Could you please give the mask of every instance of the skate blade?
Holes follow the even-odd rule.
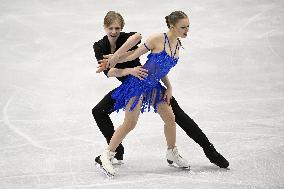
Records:
[[[188,170],[189,171],[190,170],[190,166],[188,167],[181,167],[175,164],[169,164],[169,166],[175,168],[184,170]]]
[[[181,169],[188,170],[190,170],[190,166],[186,167],[181,167],[176,164],[172,161],[167,159],[167,161],[170,167]]]
[[[108,177],[106,178],[113,179],[114,175],[111,174],[105,170],[102,166],[101,164],[100,166],[100,164],[96,162],[97,163],[95,163],[97,168],[104,174]]]

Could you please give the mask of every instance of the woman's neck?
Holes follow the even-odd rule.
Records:
[[[171,44],[177,44],[178,40],[178,38],[175,33],[170,30],[166,33],[169,40]]]

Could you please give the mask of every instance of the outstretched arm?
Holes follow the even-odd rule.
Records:
[[[148,38],[144,44],[137,48],[137,49],[126,52],[119,54],[117,54],[117,56],[114,60],[112,54],[103,56],[105,59],[99,61],[100,65],[101,65],[97,72],[98,73],[104,70],[110,68],[108,67],[113,68],[117,63],[121,63],[130,61],[135,59],[146,53],[150,50],[152,51],[152,50],[156,48],[156,45],[158,37],[157,36],[159,35],[152,35],[152,36]],[[112,62],[113,61],[115,62]]]
[[[126,52],[120,55],[118,62],[119,63],[121,63],[133,60],[148,52],[148,51],[152,51],[155,47],[157,40],[157,35],[151,35],[146,41],[146,42],[136,49],[131,51]]]
[[[122,63],[126,62],[131,61],[139,57],[149,51],[145,46],[146,45],[141,45],[141,46],[134,50],[133,50],[119,54],[116,55],[116,57],[114,57],[114,54],[104,55],[104,59],[103,59],[99,61],[100,67],[99,65],[99,70],[97,70],[97,73],[101,72],[101,71],[110,67],[110,68],[114,68],[117,63]]]
[[[118,63],[121,63],[130,61],[135,59],[148,52],[149,51],[145,46],[144,44],[142,45],[136,49],[122,54],[119,58]]]
[[[113,61],[116,59],[118,59],[118,55],[127,52],[127,51],[135,46],[141,41],[142,37],[140,33],[135,33],[128,37],[128,39],[126,41],[114,54],[106,55],[103,54],[103,49],[99,45],[95,43],[93,47],[95,52],[96,58],[99,64],[98,69],[96,72],[99,73],[102,71],[104,71],[105,75],[109,76],[108,75],[108,71],[110,70],[109,65],[109,61],[113,56]],[[136,48],[138,48],[137,46]]]
[[[130,49],[136,45],[141,41],[142,37],[140,33],[136,33],[132,35],[126,40],[126,41],[114,54],[109,57],[109,59],[107,63],[107,67],[113,68],[119,61],[119,57],[123,54],[125,53]],[[105,56],[104,58],[106,58]]]
[[[142,37],[140,33],[136,33],[132,35],[131,35],[123,45],[114,53],[112,58],[117,57],[119,57],[120,54],[122,54],[126,52],[133,47],[139,43],[140,40],[141,42]]]

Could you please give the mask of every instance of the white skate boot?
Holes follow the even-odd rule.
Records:
[[[114,157],[112,157],[111,162],[113,166],[119,165],[117,166],[119,166],[124,164],[123,160],[119,160]],[[99,163],[100,161],[100,156],[102,155],[100,155],[96,157],[95,160],[96,164],[101,164]]]
[[[96,165],[108,178],[112,178],[115,174],[115,172],[114,168],[112,164],[112,159],[114,158],[115,154],[115,152],[111,152],[111,151],[106,149],[102,154],[95,159],[96,163]]]
[[[166,156],[167,160],[167,161],[171,166],[174,162],[178,167],[189,169],[190,169],[190,166],[187,160],[183,158],[179,155],[177,147],[172,148],[174,149],[168,149],[167,152]]]

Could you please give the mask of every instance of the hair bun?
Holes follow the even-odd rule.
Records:
[[[175,11],[173,12],[169,15],[165,17],[168,28],[170,28],[170,25],[175,25],[178,21],[180,19],[187,18],[187,16],[184,12],[180,11]]]
[[[169,29],[170,26],[169,21],[169,16],[165,16],[166,23]]]

